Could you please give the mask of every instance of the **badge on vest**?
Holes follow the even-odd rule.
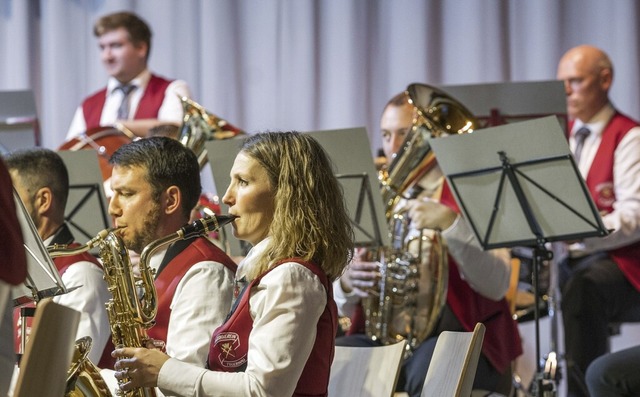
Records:
[[[595,186],[596,200],[596,206],[602,207],[611,208],[615,200],[614,187],[612,182],[604,182],[599,184]]]
[[[240,346],[240,342],[238,334],[234,332],[223,332],[216,336],[214,343],[219,352],[218,360],[223,367],[232,368],[237,368],[247,363],[247,359],[246,354],[237,358],[238,350]]]

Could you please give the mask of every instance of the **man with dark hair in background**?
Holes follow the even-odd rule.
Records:
[[[78,244],[75,240],[64,218],[69,189],[69,181],[67,169],[61,158],[56,152],[46,149],[28,149],[14,152],[7,156],[5,160],[15,187],[45,246]],[[81,316],[76,339],[87,336],[92,338],[92,347],[88,357],[97,366],[110,366],[114,362],[110,356],[110,348],[106,348],[111,333],[105,304],[111,296],[104,281],[102,266],[89,252],[55,258],[54,263],[66,288],[72,291],[54,298],[56,302],[81,312]]]

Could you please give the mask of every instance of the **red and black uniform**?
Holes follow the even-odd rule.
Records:
[[[165,98],[165,92],[171,81],[155,75],[152,75],[137,108],[134,119],[149,119],[157,118],[159,110]],[[89,130],[100,126],[100,121],[103,108],[106,100],[107,88],[103,89],[86,98],[81,105],[86,125],[86,129]]]
[[[149,337],[159,340],[166,341],[171,313],[171,304],[177,287],[188,270],[196,263],[206,261],[212,261],[221,263],[235,274],[237,266],[223,251],[205,237],[177,241],[168,249],[156,274],[155,285],[158,292],[158,307],[154,326],[147,331]]]
[[[312,263],[306,262],[299,259],[288,259],[279,263],[292,262],[299,263],[311,271],[319,278],[327,292],[327,304],[316,326],[316,339],[311,352],[296,386],[293,396],[327,396],[328,388],[329,373],[334,354],[335,340],[335,335],[337,327],[337,310],[333,297],[332,287],[322,269]],[[263,277],[278,266],[277,264],[249,283],[237,301],[227,321],[215,331],[212,337],[208,361],[208,368],[215,371],[232,372],[243,372],[246,368],[248,356],[249,337],[253,328],[253,320],[250,313],[250,294],[251,288],[257,285]]]

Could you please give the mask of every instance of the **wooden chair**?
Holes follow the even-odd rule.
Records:
[[[421,395],[423,397],[471,397],[472,389],[485,331],[485,325],[477,323],[473,332],[454,332],[448,331],[442,332],[438,338]]]
[[[406,340],[391,345],[366,347],[356,347],[336,346],[334,359],[331,368],[328,397],[389,397],[393,395],[398,377],[399,371],[406,345]]]
[[[48,298],[42,300],[37,304],[37,308],[34,318],[31,334],[27,342],[26,349],[21,361],[20,370],[13,396],[18,397],[59,397],[64,395],[67,373],[71,363],[80,316],[80,312],[58,304]]]

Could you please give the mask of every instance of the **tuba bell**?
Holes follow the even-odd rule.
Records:
[[[201,168],[206,164],[207,160],[205,145],[207,141],[233,138],[239,135],[243,135],[244,131],[227,122],[227,121],[209,112],[198,103],[186,97],[180,97],[183,108],[183,120],[179,132],[178,140],[186,147],[190,148],[198,157],[198,161]]]
[[[423,84],[412,84],[404,91],[409,104],[413,106],[414,116],[412,128],[398,152],[387,169],[380,170],[379,177],[392,246],[383,248],[379,253],[380,277],[376,294],[367,298],[363,302],[365,321],[365,332],[371,338],[388,344],[407,339],[408,350],[412,350],[431,334],[436,325],[446,301],[448,278],[448,252],[439,231],[430,229],[416,230],[409,227],[411,222],[400,200],[415,198],[421,192],[417,182],[437,164],[428,139],[443,137],[448,135],[469,133],[476,129],[478,124],[473,115],[460,103],[439,89]]]

